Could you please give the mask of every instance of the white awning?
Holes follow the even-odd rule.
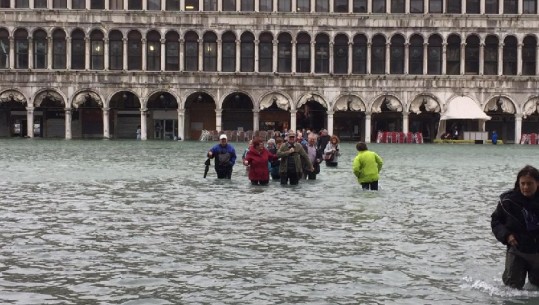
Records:
[[[475,101],[470,98],[466,96],[460,96],[451,100],[447,106],[446,110],[441,116],[440,120],[465,119],[491,120],[491,116],[486,115],[484,111],[482,111]]]

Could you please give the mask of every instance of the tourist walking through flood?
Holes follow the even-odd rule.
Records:
[[[303,168],[307,168],[310,171],[314,171],[313,166],[301,144],[296,142],[296,134],[292,129],[287,134],[287,141],[278,149],[277,156],[281,158],[280,171],[280,181],[281,185],[285,185],[289,182],[292,185],[297,185],[300,179],[303,175]],[[304,162],[305,166],[301,163]]]
[[[207,154],[208,158],[215,158],[215,170],[219,179],[231,179],[233,169],[236,159],[236,155],[235,148],[231,145],[227,143],[227,137],[225,134],[221,134],[219,138],[220,143],[215,145],[209,150]]]
[[[537,192],[539,183],[539,172],[535,167],[527,165],[518,172],[514,188],[501,194],[495,211],[491,216],[491,227],[496,239],[506,246],[506,251],[505,268],[502,276],[502,280],[505,285],[513,288],[522,289],[524,285],[527,275],[531,284],[539,286],[539,197]]]
[[[366,143],[362,142],[357,142],[356,147],[358,153],[354,159],[352,168],[354,174],[364,190],[378,190],[378,186],[379,174],[382,168],[383,164],[383,159],[375,152],[368,150]]]
[[[330,137],[330,141],[327,144],[324,150],[324,153],[323,158],[326,162],[326,166],[331,167],[336,167],[338,164],[338,159],[341,154],[339,145],[340,139],[336,136],[334,135]]]
[[[307,135],[308,137],[307,144],[303,146],[304,150],[306,151],[309,158],[313,166],[314,171],[309,171],[308,169],[304,169],[304,178],[310,180],[316,180],[317,173],[320,173],[320,164],[322,161],[322,150],[317,148],[317,140],[318,136],[312,132]]]
[[[244,165],[249,167],[248,175],[249,179],[253,185],[267,185],[269,182],[269,171],[268,162],[277,159],[277,155],[270,153],[264,146],[262,139],[258,138],[253,139],[252,144],[249,149],[243,161]]]
[[[271,154],[276,155],[278,150],[281,146],[284,140],[280,137],[278,137],[274,139],[269,139],[267,142],[267,148],[268,150]],[[273,180],[279,180],[280,178],[279,172],[280,162],[279,158],[275,158],[274,160],[270,161],[270,175],[272,179]]]

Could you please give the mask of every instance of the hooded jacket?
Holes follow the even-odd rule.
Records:
[[[539,197],[537,192],[533,198],[525,197],[519,190],[510,190],[500,195],[497,207],[491,216],[491,225],[492,231],[498,241],[509,247],[507,240],[509,235],[513,234],[518,243],[517,249],[525,253],[539,253]]]
[[[379,172],[381,171],[383,164],[383,160],[377,153],[367,150],[359,151],[354,159],[352,168],[355,176],[356,176],[359,183],[367,183],[374,182],[379,180]]]
[[[250,166],[248,176],[250,180],[259,181],[265,181],[269,180],[269,173],[268,162],[277,159],[275,155],[270,153],[265,147],[260,151],[254,147],[250,147],[246,155],[245,160],[248,161]]]

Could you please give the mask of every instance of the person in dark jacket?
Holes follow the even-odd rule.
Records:
[[[219,138],[221,143],[215,145],[209,150],[207,154],[208,158],[215,158],[215,170],[219,179],[231,179],[233,168],[237,157],[235,150],[233,146],[227,143],[227,137],[225,134],[221,134]]]
[[[304,168],[304,179],[316,180],[316,176],[320,171],[320,164],[322,161],[322,149],[317,149],[317,135],[311,131],[308,136],[308,140],[307,144],[303,145],[303,148],[307,154],[315,170],[310,172],[308,168]]]
[[[514,188],[501,194],[497,207],[491,217],[491,225],[492,231],[498,241],[507,246],[506,254],[505,269],[502,276],[504,284],[513,288],[522,289],[527,275],[531,284],[539,286],[539,195],[537,191],[539,183],[539,172],[535,167],[527,165],[518,172]]]

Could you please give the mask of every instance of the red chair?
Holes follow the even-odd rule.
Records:
[[[422,133],[418,132],[415,135],[417,145],[418,144],[423,144],[423,138]]]
[[[413,143],[414,139],[413,133],[412,132],[408,132],[406,135],[406,143]]]
[[[398,143],[406,143],[405,138],[405,134],[403,132],[399,132],[398,135]]]
[[[532,145],[537,145],[537,134],[535,133],[530,133],[529,136],[529,144]]]

